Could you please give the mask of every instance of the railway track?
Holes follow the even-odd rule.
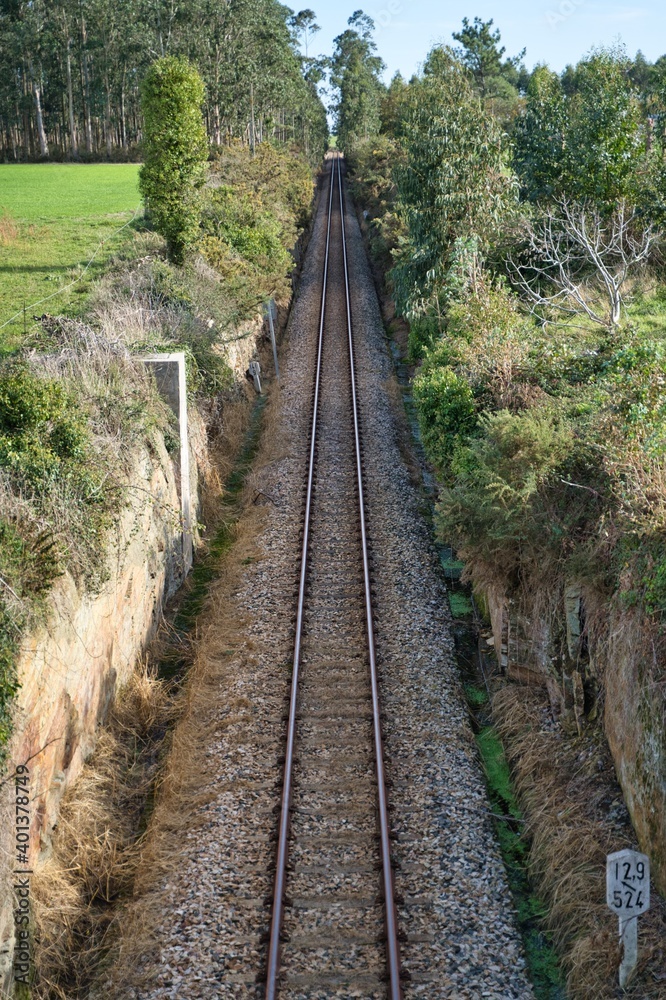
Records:
[[[402,998],[375,650],[357,391],[354,367],[354,339],[344,218],[344,193],[340,156],[331,159],[325,258],[323,273],[295,642],[266,983],[266,1000],[304,996],[312,997],[357,996],[395,1000]]]

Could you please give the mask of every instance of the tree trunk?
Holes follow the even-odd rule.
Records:
[[[13,158],[16,163],[18,160],[18,136],[17,131],[15,126],[10,127],[10,137],[12,148]]]
[[[63,155],[67,153],[68,145],[67,138],[68,134],[67,123],[67,114],[66,99],[64,91],[61,90],[61,120],[58,124],[58,144],[62,150]]]
[[[255,117],[254,94],[254,87],[251,81],[250,86],[251,121],[250,124],[250,145],[253,158],[255,154]]]
[[[68,33],[67,37],[66,60],[67,93],[70,147],[72,157],[78,157],[78,145],[76,131],[74,114],[72,81],[71,60],[71,40]]]
[[[108,72],[105,76],[105,91],[106,95],[105,112],[105,131],[106,139],[107,157],[111,160],[113,143],[112,138],[111,113],[111,96]]]
[[[121,77],[120,102],[120,132],[121,142],[123,149],[127,149],[127,136],[125,110],[125,67],[124,64]]]
[[[90,95],[90,86],[88,66],[88,56],[86,48],[87,36],[85,22],[82,17],[81,22],[82,54],[81,63],[82,63],[83,83],[84,115],[86,151],[88,155],[92,155],[93,147]]]
[[[219,44],[216,44],[215,55],[215,73],[214,77],[215,83],[213,110],[213,138],[216,145],[221,145],[221,124],[219,100],[219,88],[220,66],[221,57]]]
[[[619,289],[613,289],[611,297],[611,323],[613,327],[616,327],[620,322],[622,310],[622,302]]]
[[[31,156],[30,127],[30,118],[28,110],[28,104],[27,75],[24,68],[23,77],[23,90],[24,98],[22,115],[23,123],[23,136],[25,159],[29,160]]]

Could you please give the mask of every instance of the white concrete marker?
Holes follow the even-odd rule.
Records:
[[[262,394],[261,380],[260,378],[261,370],[259,362],[253,361],[249,363],[248,373],[254,382],[254,387],[258,394]]]
[[[650,868],[649,859],[645,854],[626,849],[607,856],[607,905],[619,917],[619,931],[622,948],[622,956],[619,972],[619,982],[621,987],[625,987],[637,965],[638,957],[638,917],[650,908]]]
[[[185,356],[183,352],[145,356],[142,360],[153,369],[158,390],[176,416],[178,423],[180,446],[180,488],[182,531],[182,552],[184,573],[188,572],[192,565],[193,557],[192,519],[190,479],[190,461],[187,404],[187,390]]]

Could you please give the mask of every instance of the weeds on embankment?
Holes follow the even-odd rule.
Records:
[[[152,434],[163,433],[167,449],[176,445],[171,419],[140,359],[144,353],[182,351],[186,354],[190,400],[204,412],[214,449],[221,408],[243,396],[234,387],[237,342],[258,334],[257,316],[264,301],[273,296],[283,307],[289,300],[294,247],[310,216],[314,178],[306,161],[296,153],[263,145],[254,158],[243,147],[221,148],[210,168],[198,250],[178,268],[166,259],[164,240],[146,229],[128,229],[112,260],[105,250],[104,267],[77,284],[79,304],[56,297],[52,301],[87,319],[27,315],[0,352],[0,529],[17,541],[15,546],[0,550],[0,761],[10,738],[17,685],[16,662],[23,635],[48,617],[48,592],[60,574],[70,572],[80,588],[94,593],[102,583],[113,532],[131,484],[131,452],[150,447]],[[87,216],[95,207],[95,177],[108,178],[108,189],[97,210],[103,213],[126,204],[129,177],[135,181],[137,166],[0,167],[9,178],[44,179],[40,205],[61,195],[62,233],[85,228]],[[20,243],[21,252],[43,252],[44,235],[3,215],[0,243]],[[38,211],[17,183],[6,190],[18,214]],[[21,400],[29,396],[33,403],[31,413],[23,412]],[[46,249],[57,260],[66,250],[51,246]],[[76,176],[92,178],[91,184],[76,187]],[[11,309],[20,309],[13,283]],[[61,189],[51,181],[59,176],[67,181]],[[40,573],[35,577],[33,564],[39,556]],[[39,580],[39,594],[33,593],[32,579]]]

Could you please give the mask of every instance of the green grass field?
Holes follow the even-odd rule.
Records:
[[[137,220],[142,214],[137,184],[139,167],[135,164],[28,164],[24,165],[0,165],[0,355],[14,349],[24,333],[24,304],[26,328],[31,328],[33,314],[65,312],[76,314],[82,307],[92,279],[102,269],[112,253],[126,241],[131,230],[118,231],[136,215]],[[83,279],[71,289],[58,292],[81,274],[97,249],[95,260]]]

